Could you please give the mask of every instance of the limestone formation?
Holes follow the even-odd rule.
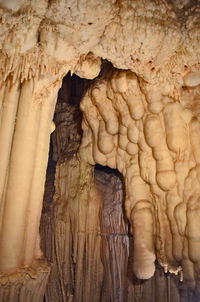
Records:
[[[180,96],[176,98],[165,93],[163,89],[158,90],[155,86],[139,78],[133,73],[129,71],[114,71],[95,81],[92,87],[88,90],[81,103],[81,108],[83,112],[83,138],[80,152],[82,159],[91,164],[98,163],[119,170],[124,176],[126,191],[126,198],[125,202],[126,214],[131,223],[134,240],[134,258],[133,269],[138,279],[147,279],[154,275],[155,267],[154,263],[156,258],[164,268],[165,272],[169,271],[182,276],[198,289],[199,285],[198,277],[199,249],[200,245],[198,228],[199,220],[199,160],[198,156],[200,140],[197,129],[200,125],[198,112],[192,107],[193,99],[188,100],[188,96],[183,87],[179,92]],[[196,95],[200,92],[197,84],[192,93]]]
[[[199,45],[200,25],[200,0],[98,0],[50,0],[0,0],[0,211],[0,286],[4,302],[8,299],[8,288],[12,288],[9,301],[42,301],[49,268],[41,251],[39,229],[49,148],[50,135],[55,129],[53,118],[57,96],[63,78],[69,71],[89,80],[99,77],[83,89],[84,95],[81,105],[83,115],[81,148],[77,154],[81,131],[72,127],[64,130],[58,125],[61,134],[54,136],[54,159],[58,160],[55,181],[57,185],[54,201],[58,206],[54,213],[55,222],[67,212],[68,218],[78,213],[78,219],[71,220],[74,230],[75,248],[69,256],[78,261],[79,277],[86,272],[86,280],[78,279],[79,287],[65,299],[77,301],[83,299],[94,301],[95,290],[89,282],[95,277],[100,299],[100,290],[103,274],[102,263],[100,259],[101,243],[98,215],[101,205],[99,194],[92,177],[93,165],[98,164],[116,169],[123,174],[125,186],[125,208],[134,241],[134,254],[132,268],[138,278],[145,279],[152,277],[155,271],[155,259],[159,262],[166,272],[175,273],[200,295],[200,235],[200,210],[199,206],[200,182],[200,108],[199,104],[200,88],[200,49]],[[88,263],[93,260],[99,272],[98,276],[87,270],[81,254],[85,250],[90,254],[89,246],[97,247],[93,258],[88,257]],[[68,104],[57,105],[57,110],[67,109],[69,116],[76,111]],[[59,276],[62,280],[61,290],[65,291],[64,272],[60,266]],[[67,135],[71,145],[62,144],[62,138]],[[63,228],[59,221],[57,227],[56,237]],[[112,67],[101,66],[105,60],[112,63]],[[61,161],[60,155],[67,145],[68,149]],[[96,208],[94,219],[86,219]],[[36,282],[32,282],[31,272],[35,271]],[[9,284],[14,275],[16,282],[13,286]],[[33,297],[34,288],[40,292]],[[63,172],[66,177],[59,184]],[[63,193],[68,203],[62,202]],[[86,293],[83,288],[88,281]],[[74,130],[74,139],[70,136]],[[44,283],[40,288],[40,279]],[[60,245],[64,242],[58,238]],[[66,278],[74,278],[72,274]]]

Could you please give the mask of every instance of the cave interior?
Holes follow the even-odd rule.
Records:
[[[0,239],[0,302],[200,302],[200,38],[200,0],[0,0]]]

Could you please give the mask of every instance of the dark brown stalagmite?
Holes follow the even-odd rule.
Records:
[[[128,221],[124,219],[123,204],[124,197],[123,194],[122,180],[118,172],[102,168],[95,168],[95,178],[98,190],[100,191],[102,202],[102,207],[100,216],[101,226],[101,236],[102,240],[101,247],[102,251],[101,255],[101,259],[104,266],[104,278],[102,286],[102,301],[110,301],[123,302],[127,301],[127,297],[129,289],[129,283],[127,277],[127,264],[129,252]]]

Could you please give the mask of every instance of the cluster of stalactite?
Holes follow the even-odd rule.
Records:
[[[199,150],[200,143],[199,134],[200,125],[197,101],[199,94],[199,73],[189,74],[184,79],[186,85],[192,87],[168,94],[168,86],[163,89],[137,78],[135,74],[128,71],[115,71],[113,72],[106,72],[105,76],[96,81],[88,91],[81,102],[81,108],[83,112],[83,138],[80,152],[82,159],[93,165],[96,163],[118,169],[124,176],[126,192],[125,204],[126,214],[131,224],[131,228],[134,239],[134,254],[133,269],[137,277],[141,279],[147,279],[154,275],[156,258],[165,270],[179,275],[181,281],[185,279],[191,287],[196,288],[200,293],[199,272],[200,257],[199,252],[200,245],[199,234]]]
[[[47,285],[46,296],[46,302],[66,301],[81,302],[89,301],[93,302],[114,301],[123,302],[127,301],[168,302],[186,301],[195,302],[197,298],[194,292],[188,291],[186,285],[180,282],[177,276],[167,274],[157,265],[154,277],[142,282],[133,275],[134,253],[134,238],[130,230],[130,225],[126,216],[124,206],[125,193],[122,175],[115,170],[97,165],[95,169],[89,164],[80,160],[78,153],[78,146],[80,142],[80,136],[79,132],[81,119],[77,118],[78,110],[78,101],[73,103],[74,98],[72,92],[74,86],[67,77],[59,94],[55,117],[55,122],[57,126],[52,139],[52,149],[55,153],[53,161],[53,154],[49,165],[57,160],[55,179],[55,193],[53,203],[48,194],[45,194],[44,207],[41,224],[42,247],[47,258],[52,264],[50,277]],[[51,173],[47,174],[46,189],[47,193],[54,177],[53,169]],[[87,86],[83,80],[77,79],[77,91],[79,87]],[[69,136],[60,133],[68,133],[69,129],[74,133]],[[66,146],[62,149],[58,153],[58,146]],[[69,112],[76,112],[75,119]],[[81,98],[81,93],[77,100]]]

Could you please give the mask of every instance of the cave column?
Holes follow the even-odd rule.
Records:
[[[0,173],[1,177],[0,186],[0,215],[1,219],[0,232],[0,284],[2,275],[5,283],[5,276],[9,277],[17,271],[35,266],[34,270],[40,271],[41,278],[45,278],[41,271],[46,271],[48,276],[49,270],[48,265],[44,263],[40,249],[39,236],[39,225],[43,198],[45,177],[48,158],[49,143],[53,116],[58,90],[60,86],[60,80],[55,76],[46,73],[45,75],[25,81],[21,84],[12,82],[12,79],[7,80],[4,87],[2,86],[0,93],[1,100],[0,105],[1,112],[0,117]],[[25,278],[26,273],[22,272],[21,278]],[[34,264],[38,261],[38,267]],[[35,301],[41,301],[34,297]],[[36,287],[32,290],[37,290],[37,284]],[[31,301],[27,297],[27,301]]]

